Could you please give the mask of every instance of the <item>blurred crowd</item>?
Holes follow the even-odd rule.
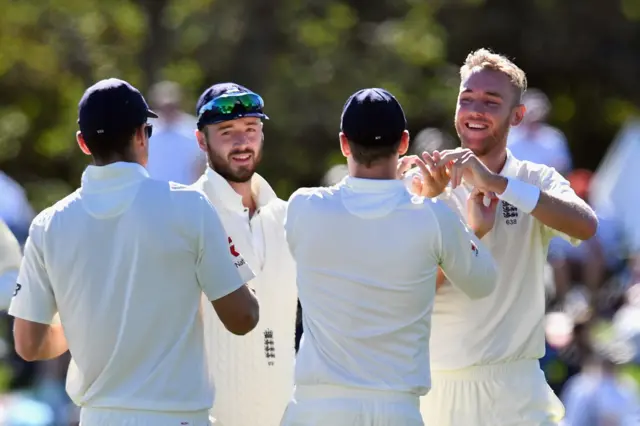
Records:
[[[562,132],[547,123],[551,105],[545,94],[530,88],[524,100],[527,110],[524,122],[511,130],[507,145],[515,157],[554,167],[568,179],[575,191],[593,207],[599,218],[599,228],[595,237],[575,248],[561,239],[552,241],[549,251],[546,279],[548,313],[546,318],[547,350],[541,365],[553,390],[560,396],[567,408],[567,425],[600,426],[606,423],[594,423],[593,419],[606,419],[607,425],[640,424],[640,218],[636,213],[640,204],[640,194],[635,183],[640,182],[640,169],[631,163],[640,156],[640,118],[630,120],[620,131],[597,170],[574,169],[567,140]],[[0,426],[76,425],[78,412],[66,395],[64,387],[68,356],[48,362],[25,363],[13,351],[10,318],[4,314],[0,320]],[[152,177],[187,184],[194,183],[206,166],[206,157],[198,147],[194,135],[196,118],[181,109],[182,99],[180,86],[172,82],[160,82],[151,89],[151,102],[159,117],[154,123],[154,131],[151,139],[148,169]],[[15,286],[21,246],[25,242],[34,212],[22,187],[10,177],[0,172],[0,310],[6,310]],[[423,129],[413,139],[412,149],[414,153],[452,148],[458,145],[455,138],[438,129]],[[340,164],[331,168],[319,184],[332,185],[347,175],[346,165]],[[623,423],[619,418],[622,413],[630,413]]]

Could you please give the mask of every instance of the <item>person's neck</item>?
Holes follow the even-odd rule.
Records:
[[[144,168],[144,165],[139,161],[135,160],[117,156],[116,156],[106,159],[93,158],[93,164],[96,166],[105,166],[119,162],[133,163],[143,165]]]
[[[478,157],[483,164],[491,171],[497,174],[501,173],[505,165],[507,158],[507,152],[506,148],[502,147],[493,152],[490,152],[485,155]]]
[[[367,166],[353,162],[348,165],[349,175],[355,178],[368,179],[389,180],[396,179],[397,167],[397,161],[392,162],[386,162]]]
[[[254,214],[257,208],[256,202],[253,196],[252,189],[251,180],[245,182],[236,182],[228,181],[229,185],[233,188],[235,192],[239,194],[242,198],[242,203],[244,207],[249,209],[250,217]]]

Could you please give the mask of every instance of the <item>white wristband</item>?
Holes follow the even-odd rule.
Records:
[[[529,214],[533,211],[537,204],[540,196],[540,189],[534,185],[515,178],[508,178],[508,183],[505,191],[501,194],[496,194],[498,198],[510,204],[524,212]]]

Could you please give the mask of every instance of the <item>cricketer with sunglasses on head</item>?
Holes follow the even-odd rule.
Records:
[[[231,426],[278,426],[292,394],[295,353],[295,326],[297,303],[295,265],[285,239],[284,224],[287,203],[279,199],[267,181],[255,172],[261,160],[264,140],[262,120],[269,118],[263,113],[264,103],[260,96],[246,88],[234,83],[220,83],[204,91],[197,103],[198,128],[196,134],[199,146],[208,156],[208,166],[204,174],[193,186],[204,193],[215,207],[229,236],[230,249],[233,256],[239,251],[257,276],[249,284],[255,291],[261,306],[260,319],[257,328],[247,336],[239,337],[227,332],[209,306],[204,303],[205,336],[210,372],[216,390],[212,416],[216,425]]]

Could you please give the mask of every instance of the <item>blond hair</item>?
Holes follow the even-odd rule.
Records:
[[[523,70],[516,65],[509,59],[506,56],[495,53],[486,48],[482,48],[470,53],[466,58],[464,63],[460,69],[460,74],[461,80],[465,80],[475,69],[489,69],[503,73],[509,78],[514,87],[518,92],[518,98],[519,102],[527,89],[527,80],[526,75]]]

